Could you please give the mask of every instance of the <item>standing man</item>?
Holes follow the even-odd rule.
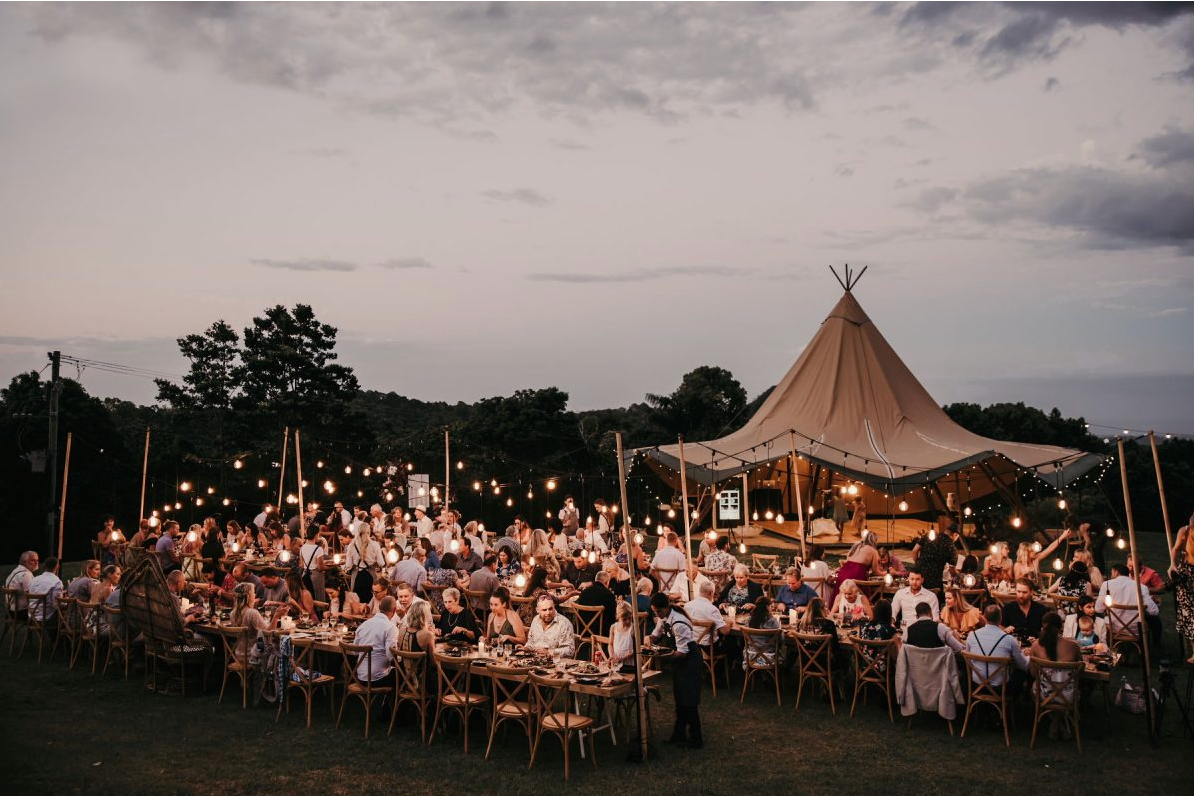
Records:
[[[564,506],[560,511],[558,517],[562,524],[564,534],[569,537],[574,537],[578,532],[580,525],[580,521],[579,510],[576,506],[572,495],[566,495],[564,499]]]
[[[703,739],[699,714],[703,662],[696,642],[692,623],[683,609],[671,606],[668,596],[663,593],[656,593],[651,600],[651,607],[658,621],[650,637],[652,645],[660,647],[662,651],[658,658],[673,663],[673,686],[676,715],[673,732],[667,742],[683,745],[693,749],[703,749]]]
[[[429,537],[435,529],[435,523],[427,514],[426,506],[419,505],[415,507],[415,524],[417,531],[416,535],[420,538]]]

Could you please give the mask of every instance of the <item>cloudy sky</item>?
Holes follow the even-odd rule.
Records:
[[[1194,433],[1194,12],[1181,4],[742,5],[643,5],[24,5],[0,5],[0,379],[43,366],[47,349],[176,374],[185,368],[173,340],[222,318],[241,329],[268,304],[306,302],[340,331],[340,353],[366,386],[426,399],[467,400],[552,384],[568,390],[575,409],[620,405],[675,388],[682,374],[701,363],[728,367],[753,395],[778,381],[841,293],[827,265],[870,266],[855,295],[938,400],[1021,400],[1110,424]],[[91,370],[81,376],[92,393],[150,401],[151,382]]]

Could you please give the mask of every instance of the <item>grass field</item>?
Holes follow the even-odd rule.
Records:
[[[874,700],[850,719],[847,706],[831,716],[828,703],[806,693],[799,712],[793,711],[794,685],[786,683],[782,708],[764,686],[739,704],[740,675],[714,699],[706,691],[702,712],[707,747],[702,751],[680,750],[659,742],[648,764],[625,763],[625,746],[611,747],[607,735],[597,741],[598,771],[574,758],[572,779],[565,790],[559,744],[546,737],[534,771],[526,771],[527,750],[514,731],[487,762],[474,734],[471,754],[464,756],[454,732],[425,747],[409,722],[387,739],[383,728],[364,740],[362,711],[350,705],[340,730],[329,720],[326,699],[316,698],[313,729],[304,729],[300,711],[275,724],[273,708],[241,709],[235,699],[216,705],[217,690],[183,699],[147,691],[135,670],[129,681],[68,670],[61,659],[39,665],[28,651],[21,661],[8,655],[0,651],[0,680],[5,683],[0,738],[0,784],[11,794],[263,794],[478,793],[679,794],[708,793],[820,793],[839,790],[929,794],[995,790],[1005,793],[1072,793],[1113,787],[1119,793],[1186,793],[1194,770],[1194,741],[1183,738],[1172,714],[1159,745],[1150,746],[1143,718],[1114,709],[1107,715],[1098,696],[1085,706],[1082,725],[1085,754],[1079,756],[1072,742],[1052,741],[1042,732],[1035,750],[1028,749],[1030,708],[1021,704],[1009,751],[999,731],[973,726],[965,739],[950,736],[943,721],[919,716],[909,731],[898,713],[894,726]],[[670,687],[665,684],[663,703],[652,704],[656,740],[663,742],[671,728]],[[1162,557],[1163,540],[1143,543],[1152,562]],[[1172,647],[1172,601],[1168,601],[1165,618]],[[1126,671],[1139,679],[1139,668]]]

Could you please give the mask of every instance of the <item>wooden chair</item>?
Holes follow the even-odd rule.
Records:
[[[396,652],[395,669],[395,692],[388,734],[392,732],[398,712],[402,705],[409,702],[417,707],[421,741],[427,741],[426,720],[428,695],[427,688],[427,668],[428,656],[425,651],[400,650]]]
[[[524,668],[504,667],[491,664],[486,668],[492,683],[493,704],[488,743],[484,758],[489,759],[498,727],[503,723],[512,722],[523,728],[528,742],[528,750],[533,753],[534,749],[534,728],[536,719],[533,703],[533,698],[528,685],[528,670]]]
[[[972,711],[979,704],[989,704],[995,708],[1001,720],[1005,739],[1005,745],[1010,748],[1009,717],[1011,706],[1008,700],[1007,687],[1010,675],[1011,658],[1006,656],[987,656],[963,651],[961,654],[964,660],[967,686],[967,703],[961,737],[965,737]],[[998,686],[991,683],[995,678],[1001,681]]]
[[[74,608],[77,619],[75,653],[70,665],[72,669],[85,648],[90,651],[91,663],[91,673],[95,675],[98,663],[99,647],[102,640],[98,620],[100,612],[98,604],[82,601],[76,601]]]
[[[658,579],[659,583],[658,591],[665,593],[669,593],[675,584],[678,577],[684,575],[684,569],[678,568],[652,567],[652,571]]]
[[[128,679],[131,660],[131,640],[127,624],[123,619],[123,613],[119,608],[103,604],[100,607],[105,617],[108,630],[108,648],[103,669],[101,674],[105,675],[114,653],[118,651],[123,658],[124,664],[124,680]],[[118,624],[121,628],[119,632],[115,629]]]
[[[1062,720],[1071,724],[1078,751],[1082,753],[1079,722],[1079,697],[1078,678],[1085,665],[1082,661],[1068,662],[1055,662],[1033,656],[1030,661],[1036,671],[1033,683],[1034,719],[1030,748],[1034,748],[1038,727],[1042,716],[1049,714],[1060,714]]]
[[[521,608],[527,605],[531,605],[533,613],[534,609],[533,603],[535,598],[531,596],[519,596],[511,595],[511,608],[522,616]]]
[[[489,612],[489,597],[483,590],[463,589],[463,594],[466,599],[466,606],[471,613],[476,623],[478,628],[484,628]]]
[[[828,693],[832,713],[836,715],[834,692],[831,643],[833,637],[828,634],[803,633],[794,631],[790,634],[794,640],[797,653],[799,680],[795,709],[798,710],[805,681],[812,680],[823,682]]]
[[[703,663],[711,678],[712,695],[716,698],[716,665],[721,662],[727,685],[729,684],[729,667],[727,655],[719,649],[717,642],[719,637],[712,621],[693,620],[694,635],[701,653]]]
[[[288,714],[290,710],[291,702],[290,693],[295,690],[303,694],[305,703],[307,728],[311,728],[313,696],[316,689],[323,686],[329,686],[329,709],[333,719],[335,715],[334,688],[335,675],[319,673],[314,670],[314,655],[316,648],[315,641],[311,639],[290,639],[292,648],[290,665],[291,675],[284,684],[285,694],[280,695],[278,710],[275,719],[276,723],[280,719],[284,702]]]
[[[569,682],[566,678],[545,676],[529,673],[528,678],[532,695],[534,715],[537,720],[535,737],[528,769],[533,768],[543,733],[548,732],[559,736],[563,747],[565,781],[569,780],[570,766],[570,743],[573,735],[577,735],[583,745],[585,732],[593,726],[593,718],[569,711]],[[589,754],[595,771],[597,766],[592,732],[588,732]]]
[[[594,649],[593,638],[600,632],[604,610],[604,606],[590,606],[571,603],[563,607],[566,613],[570,616],[573,622],[576,641],[576,658],[582,660],[592,660]],[[589,655],[587,659],[580,654],[582,646],[588,646]]]
[[[1138,654],[1143,655],[1141,638],[1139,614],[1136,605],[1122,605],[1113,603],[1106,608],[1108,644],[1113,651],[1119,652],[1121,647],[1134,648]]]
[[[1056,593],[1049,595],[1054,605],[1055,610],[1059,611],[1064,616],[1077,612],[1077,606],[1079,598],[1075,596],[1066,595],[1054,592]]]
[[[856,580],[855,582],[861,593],[865,595],[869,601],[873,604],[879,600],[882,596],[885,583],[884,579],[875,579],[873,580]]]
[[[245,626],[227,626],[220,628],[219,634],[225,655],[225,662],[219,699],[217,704],[221,704],[228,681],[233,675],[240,679],[242,695],[242,709],[247,708],[248,683],[252,673],[247,657],[251,643],[249,639],[249,628]],[[245,652],[242,660],[240,649],[243,645]]]
[[[358,697],[365,706],[365,737],[368,738],[371,720],[372,703],[375,699],[384,698],[393,690],[392,686],[382,685],[383,679],[374,680],[372,669],[373,665],[372,646],[342,643],[340,647],[344,679],[344,688],[336,723],[337,730],[342,720],[344,709],[350,696]],[[357,668],[359,664],[364,664],[366,672],[365,679],[359,676]]]
[[[25,648],[31,637],[36,637],[38,644],[38,663],[42,661],[44,647],[51,643],[51,629],[56,621],[55,615],[50,613],[50,607],[51,597],[49,593],[37,594],[26,592],[25,597],[27,606],[26,631],[18,657],[23,657]]]
[[[980,588],[964,589],[959,590],[964,599],[970,604],[980,610],[984,609],[990,600],[990,596],[985,588]]]
[[[880,640],[869,640],[856,636],[850,636],[855,663],[855,675],[854,692],[849,716],[854,717],[859,694],[863,693],[864,703],[866,698],[866,685],[877,686],[885,696],[890,721],[894,722],[892,687],[892,676],[894,669],[891,653],[896,639]]]
[[[755,629],[745,626],[740,626],[744,641],[743,657],[744,665],[744,679],[740,700],[741,704],[755,674],[765,674],[770,676],[774,681],[777,706],[782,705],[779,663],[779,653],[782,642],[781,629]]]
[[[441,716],[445,710],[455,712],[460,715],[464,740],[464,753],[468,753],[469,721],[470,715],[474,712],[483,712],[490,699],[486,694],[472,693],[472,683],[473,665],[471,659],[445,655],[433,651],[431,654],[436,667],[438,688],[436,712],[428,743],[433,740],[438,729]]]
[[[993,601],[1002,607],[1003,606],[1015,601],[1015,592],[1004,592],[995,590],[989,592]]]
[[[713,582],[715,589],[715,593],[720,593],[724,588],[726,582],[732,574],[732,570],[712,570],[705,568],[698,568],[698,571],[703,574]]]
[[[752,553],[752,560],[751,569],[754,571],[768,571],[772,569],[778,559],[778,554],[764,554]]]
[[[430,605],[430,608],[433,613],[440,613],[443,609],[442,593],[451,586],[445,585],[437,585],[424,582],[421,587],[424,597]]]
[[[1040,587],[1045,590],[1051,587],[1056,575],[1054,572],[1039,572],[1040,582]]]
[[[20,629],[27,623],[19,617],[17,606],[24,594],[21,590],[14,588],[3,588],[2,592],[3,596],[4,612],[3,623],[0,627],[0,641],[2,641],[5,635],[11,633],[9,651],[11,655],[15,646],[16,638]]]
[[[55,625],[55,635],[50,657],[51,661],[56,655],[59,644],[65,641],[65,646],[69,668],[73,668],[77,651],[78,629],[78,616],[76,612],[76,599],[60,593],[56,598]]]
[[[772,577],[769,573],[753,573],[748,575],[748,581],[753,582],[759,585],[764,595],[769,598],[773,597],[774,593]]]
[[[825,577],[818,577],[810,576],[801,578],[802,582],[806,584],[818,594],[822,599],[827,601],[828,594],[824,593],[825,587]]]

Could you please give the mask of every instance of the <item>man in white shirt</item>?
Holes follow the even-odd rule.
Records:
[[[905,636],[908,625],[916,621],[916,607],[918,603],[927,602],[930,606],[932,620],[939,621],[939,602],[935,593],[923,588],[924,577],[918,571],[910,571],[908,577],[908,586],[899,589],[892,599],[893,620]]]
[[[31,598],[29,602],[30,617],[35,620],[44,622],[53,618],[57,610],[57,598],[63,590],[63,584],[58,576],[59,560],[52,556],[46,559],[41,573],[30,581],[27,591]],[[40,595],[47,595],[46,600],[31,599]]]
[[[396,611],[397,602],[394,597],[388,595],[383,597],[378,606],[378,613],[364,622],[358,627],[354,639],[354,644],[371,646],[372,650],[368,658],[362,657],[356,669],[357,677],[363,681],[376,682],[389,676],[392,669],[392,659],[397,651],[399,638],[399,629],[394,620]]]
[[[594,508],[597,513],[597,528],[602,537],[608,539],[611,527],[609,510],[605,501],[599,498],[594,501]]]
[[[417,531],[417,536],[421,538],[430,536],[435,528],[434,522],[427,514],[426,507],[420,505],[415,507],[415,524]]]
[[[661,582],[661,591],[670,592],[676,580],[680,579],[685,570],[687,562],[676,533],[670,529],[665,532],[658,549],[652,561],[651,570]]]
[[[273,511],[273,507],[271,503],[264,504],[261,512],[254,518],[253,523],[258,529],[264,529]]]
[[[409,584],[416,592],[420,590],[427,577],[425,565],[426,552],[421,545],[415,545],[410,556],[396,563],[390,574],[390,579],[392,583],[404,582]]]
[[[1108,614],[1108,632],[1112,634],[1125,631],[1138,632],[1139,621],[1136,595],[1138,591],[1141,596],[1147,622],[1149,617],[1159,617],[1159,609],[1148,588],[1128,576],[1129,570],[1126,564],[1118,563],[1112,565],[1110,572],[1111,577],[1100,586],[1097,601],[1097,612]],[[1110,609],[1106,600],[1109,595],[1114,605],[1131,607]],[[1152,631],[1155,626],[1150,621],[1149,626]],[[1154,644],[1159,639],[1153,638]]]
[[[580,520],[579,509],[575,504],[572,495],[566,495],[564,499],[564,505],[558,514],[558,518],[561,522],[563,527],[562,529],[564,534],[569,537],[575,536],[579,530]]]
[[[407,617],[410,611],[411,607],[420,602],[427,602],[421,598],[416,596],[415,589],[408,583],[403,582],[397,584],[396,589],[397,599],[395,623],[401,632],[405,630]]]
[[[346,509],[341,501],[337,501],[334,505],[333,513],[338,513],[340,517],[340,522],[341,526],[347,528],[351,526],[353,518],[352,514]]]
[[[1015,668],[1021,671],[1028,671],[1029,662],[1023,653],[1015,636],[1004,631],[1002,627],[1002,613],[999,604],[993,603],[984,610],[985,625],[971,631],[966,640],[966,650],[971,653],[991,657],[1010,657]],[[1004,676],[1002,671],[991,674],[992,665],[984,662],[971,664],[970,674],[976,684],[981,681],[979,676],[989,678],[991,685],[998,686],[1003,683]],[[1014,671],[1010,684],[1017,685],[1023,680]]]
[[[575,653],[575,639],[573,627],[567,619],[557,613],[555,597],[545,594],[539,598],[536,606],[537,614],[529,629],[525,648],[529,651],[550,654],[554,657],[572,658]]]
[[[676,578],[670,591],[669,595],[676,600],[686,603],[693,599],[692,594],[699,595],[702,584],[706,583],[710,584],[711,594],[713,587],[712,581],[699,571],[699,567],[694,563],[689,568],[688,577],[681,576]],[[689,591],[690,580],[695,584],[691,595]]]
[[[34,579],[34,573],[39,565],[39,554],[35,551],[26,551],[21,554],[18,565],[9,574],[5,581],[4,588],[15,589],[17,593],[10,600],[10,604],[6,606],[7,610],[16,615],[17,621],[24,621],[27,617],[27,602],[25,594]]]
[[[699,596],[687,602],[684,607],[684,611],[693,622],[712,622],[714,632],[711,639],[707,634],[700,642],[702,646],[708,646],[711,641],[716,642],[720,637],[729,633],[730,629],[721,613],[712,601],[714,595],[715,587],[711,580],[707,579],[697,587]],[[694,632],[699,639],[702,631],[698,627]]]

